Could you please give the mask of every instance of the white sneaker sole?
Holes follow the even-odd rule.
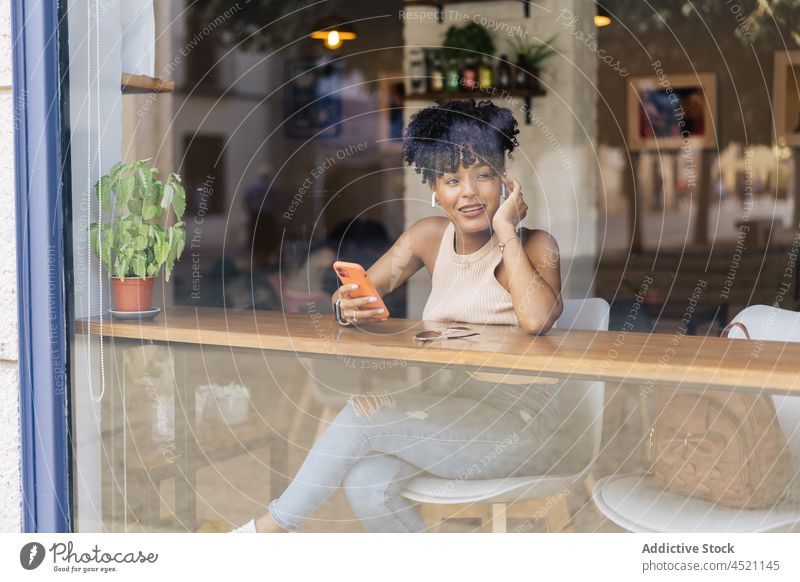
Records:
[[[258,533],[255,526],[255,520],[251,518],[251,520],[239,527],[228,533]]]

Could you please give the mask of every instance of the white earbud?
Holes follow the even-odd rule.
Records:
[[[433,207],[435,207],[437,202],[436,201],[436,192],[434,191],[432,192],[431,205]]]

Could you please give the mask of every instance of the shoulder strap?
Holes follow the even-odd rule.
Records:
[[[721,337],[726,338],[728,337],[729,333],[733,328],[737,328],[741,330],[749,341],[751,337],[747,328],[742,322],[734,321],[725,326],[720,335]]]

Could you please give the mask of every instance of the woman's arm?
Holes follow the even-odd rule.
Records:
[[[512,240],[503,252],[503,260],[509,274],[509,290],[512,296],[512,302],[521,326],[528,334],[543,334],[551,328],[563,311],[563,302],[561,296],[560,262],[558,245],[550,234],[541,230],[532,230],[522,241]]]
[[[388,251],[369,268],[368,274],[370,279],[381,295],[389,294],[408,280],[411,276],[422,268],[431,258],[431,250],[438,251],[444,228],[447,224],[447,218],[436,216],[428,216],[417,221],[406,229]]]
[[[425,265],[425,253],[429,252],[436,235],[441,234],[442,220],[447,220],[440,217],[426,217],[414,223],[401,235],[388,251],[377,260],[367,271],[369,278],[381,296],[385,296],[399,287],[421,268]],[[352,309],[361,305],[370,307],[362,301],[359,305],[350,305],[349,301],[359,301],[346,299],[342,296],[342,309]],[[333,303],[340,296],[341,288],[332,295]]]
[[[502,263],[508,278],[508,286],[515,312],[521,326],[528,334],[542,334],[550,329],[564,310],[561,295],[560,263],[558,246],[554,238],[546,231],[522,229],[528,236],[517,238],[515,227],[526,215],[527,207],[522,197],[521,184],[512,178],[506,181],[513,192],[493,217],[493,226],[500,242],[505,244],[502,253]]]

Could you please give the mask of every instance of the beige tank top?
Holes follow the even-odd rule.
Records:
[[[470,254],[457,254],[455,250],[455,227],[451,221],[444,230],[432,276],[432,289],[423,311],[423,320],[483,324],[518,325],[518,319],[514,310],[511,295],[496,279],[495,270],[503,258],[494,233],[484,246]],[[551,379],[520,375],[484,372],[470,372],[473,378],[487,382],[510,384],[551,383]]]

